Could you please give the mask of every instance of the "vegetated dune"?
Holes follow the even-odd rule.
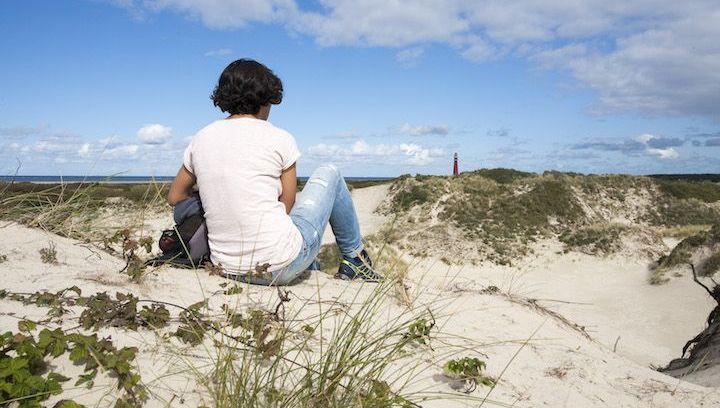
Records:
[[[517,263],[532,252],[533,244],[544,239],[553,239],[561,241],[565,251],[577,251],[594,255],[607,255],[624,252],[630,255],[659,256],[667,251],[663,238],[666,233],[682,233],[681,228],[707,227],[720,221],[720,185],[707,182],[670,181],[622,175],[588,176],[569,173],[547,172],[541,175],[506,169],[491,169],[465,173],[455,177],[424,176],[402,177],[392,185],[388,198],[381,206],[380,211],[394,216],[393,228],[387,230],[389,238],[414,255],[435,255],[445,257],[448,262],[476,263],[487,260],[501,265]]]
[[[675,359],[668,372],[707,385],[720,386],[716,355],[720,354],[720,331],[716,319],[715,299],[692,281],[691,266],[708,281],[720,270],[720,185],[710,182],[697,182],[617,175],[595,176],[549,172],[539,175],[504,169],[492,169],[462,174],[458,177],[406,176],[394,184],[381,209],[395,216],[395,222],[386,235],[399,246],[420,257],[440,258],[446,264],[473,264],[481,267],[466,266],[466,275],[502,276],[500,264],[511,266],[506,273],[522,275],[517,281],[533,296],[550,297],[564,301],[553,306],[577,321],[597,325],[595,337],[636,361],[663,367],[680,353],[691,352],[688,359]],[[667,285],[649,288],[645,282]]]
[[[48,365],[36,375],[48,379],[51,371],[68,377],[61,391],[40,402],[50,406],[65,398],[87,405],[111,406],[118,398],[131,406],[397,406],[634,407],[708,407],[720,404],[719,389],[671,377],[654,370],[679,354],[684,343],[702,330],[715,302],[680,269],[671,267],[658,285],[650,285],[650,262],[671,252],[665,245],[684,223],[667,222],[674,209],[692,207],[701,226],[717,210],[716,203],[666,196],[667,208],[653,212],[651,202],[669,192],[650,179],[589,177],[555,174],[536,176],[497,171],[451,178],[402,178],[393,184],[353,190],[353,197],[380,269],[394,279],[384,285],[338,281],[319,271],[285,290],[236,284],[204,269],[194,271],[165,267],[143,269],[131,279],[127,272],[127,248],[144,236],[156,237],[171,221],[168,210],[114,199],[94,207],[78,199],[85,213],[64,217],[48,208],[4,215],[19,222],[2,222],[5,239],[0,242],[0,332],[11,331],[15,347],[35,339]],[[101,350],[95,377],[76,386],[75,381],[94,372],[79,355],[81,337],[64,337],[65,346],[43,331],[59,329],[67,335],[97,333],[100,339],[109,335],[114,348],[135,347],[119,354],[137,380]],[[331,246],[325,247],[323,270],[333,271]],[[617,195],[626,187],[607,187],[617,182],[627,187],[624,206]],[[415,188],[410,205],[398,197]],[[462,211],[448,213],[448,203],[457,203]],[[145,250],[134,245],[134,255],[145,256]],[[467,204],[475,196],[485,204]],[[570,207],[558,199],[571,197]],[[62,290],[75,285],[80,292]],[[482,235],[483,226],[494,235]]]

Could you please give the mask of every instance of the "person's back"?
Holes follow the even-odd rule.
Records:
[[[347,280],[358,278],[369,281],[378,281],[383,277],[372,270],[372,263],[363,245],[356,213],[347,186],[336,167],[329,165],[321,166],[310,177],[303,192],[303,201],[295,206],[297,182],[295,162],[300,155],[293,136],[267,122],[271,106],[281,103],[283,94],[282,82],[270,69],[253,60],[239,59],[225,68],[211,97],[215,105],[230,115],[207,126],[194,137],[185,152],[183,163],[170,188],[167,202],[173,206],[190,197],[193,185],[197,183],[206,219],[211,262],[220,267],[224,276],[253,283],[282,285],[291,283],[312,264],[320,249],[322,234],[327,224],[331,224],[342,258],[336,277]]]
[[[185,154],[184,165],[197,179],[208,228],[208,238],[212,262],[230,272],[253,272],[258,264],[269,263],[269,271],[280,269],[290,263],[297,254],[302,244],[302,237],[286,212],[286,208],[278,199],[282,192],[280,178],[282,171],[292,166],[300,155],[292,135],[263,120],[251,118],[240,118],[215,121],[203,129],[193,138]]]

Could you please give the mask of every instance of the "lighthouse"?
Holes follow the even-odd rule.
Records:
[[[458,154],[456,153],[454,153],[453,173],[453,176],[457,176],[459,172],[458,169]]]

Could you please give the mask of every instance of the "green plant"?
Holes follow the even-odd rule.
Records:
[[[0,404],[16,403],[22,407],[37,407],[43,401],[62,392],[61,383],[71,379],[54,371],[48,361],[66,354],[73,363],[84,366],[83,371],[76,382],[75,386],[84,384],[91,388],[100,367],[117,380],[117,389],[124,391],[116,406],[139,406],[146,400],[146,390],[140,383],[140,376],[132,370],[131,365],[137,352],[135,348],[116,349],[108,338],[98,339],[96,335],[67,334],[58,328],[54,330],[44,329],[39,333],[37,339],[30,334],[6,332],[0,335]],[[35,329],[35,325],[24,320],[19,327],[20,331],[28,333]],[[60,406],[71,407],[80,405],[67,400]]]
[[[712,203],[720,200],[720,185],[709,181],[693,181],[671,180],[657,180],[660,189],[667,194],[679,199],[695,199],[707,203]]]
[[[79,322],[84,329],[96,329],[107,326],[128,328],[135,331],[140,327],[160,328],[166,326],[169,320],[169,312],[164,305],[153,303],[149,306],[143,306],[142,311],[137,311],[138,298],[130,294],[116,293],[114,300],[105,291],[89,297],[79,299],[77,304],[85,307],[79,318]]]
[[[228,295],[230,295],[239,294],[243,292],[243,288],[239,285],[238,284],[234,284],[229,286],[228,282],[224,282],[220,284],[220,287],[223,288],[223,294]]]
[[[482,373],[486,366],[485,362],[474,357],[462,357],[464,358],[449,360],[443,367],[443,372],[447,377],[465,382],[467,394],[474,391],[478,384],[480,384],[491,387],[495,385],[495,380]]]
[[[566,251],[571,250],[578,250],[585,253],[593,255],[602,254],[604,255],[611,254],[621,249],[622,245],[621,238],[622,234],[627,231],[627,227],[622,225],[594,225],[565,231],[557,237],[565,245]]]
[[[199,310],[208,303],[205,301],[201,301],[189,306],[180,312],[179,317],[181,324],[176,330],[174,334],[177,338],[184,342],[194,346],[201,344],[207,331],[210,330],[211,324],[203,315]]]
[[[252,309],[239,322],[243,335],[224,333],[214,342],[213,355],[216,361],[211,374],[213,381],[203,382],[213,397],[212,405],[218,407],[256,406],[267,407],[341,407],[348,406],[379,407],[416,407],[413,394],[404,392],[404,387],[411,379],[414,366],[397,363],[408,355],[404,348],[412,341],[406,334],[415,333],[414,339],[421,337],[430,320],[427,314],[411,316],[400,314],[379,326],[375,317],[380,311],[382,301],[394,287],[392,281],[377,286],[367,299],[357,302],[356,307],[338,314],[337,310],[329,309],[313,319],[292,317],[286,320],[281,314]],[[320,335],[325,324],[333,327],[331,334]],[[286,303],[287,296],[283,293],[279,303]],[[225,308],[226,315],[238,315]],[[207,374],[197,372],[201,378]]]
[[[7,255],[3,254],[1,254],[0,257],[0,264],[5,263],[3,262],[7,262],[8,258]]]
[[[52,242],[50,242],[47,247],[41,248],[39,251],[41,258],[42,262],[48,264],[57,265],[58,263],[56,245]]]
[[[536,174],[511,169],[501,168],[495,168],[493,169],[482,169],[464,174],[473,175],[478,175],[496,182],[500,184],[511,184],[517,180],[536,176]]]
[[[404,339],[412,343],[429,346],[431,330],[435,327],[436,323],[432,313],[430,313],[430,318],[420,318],[408,326],[408,332],[403,335]]]
[[[127,273],[132,282],[140,282],[145,273],[147,265],[135,252],[142,248],[146,254],[151,254],[152,250],[152,238],[148,236],[142,236],[135,239],[133,230],[128,228],[116,231],[114,235],[103,239],[103,243],[106,250],[114,250],[114,245],[121,244],[121,253],[126,262],[126,266],[120,271]]]

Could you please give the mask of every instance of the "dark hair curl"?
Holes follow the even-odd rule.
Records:
[[[283,96],[283,88],[281,80],[266,66],[256,61],[249,59],[239,59],[229,64],[223,71],[219,79],[218,84],[210,96],[215,106],[232,115],[237,114],[257,114],[262,106],[270,104],[280,104]]]

